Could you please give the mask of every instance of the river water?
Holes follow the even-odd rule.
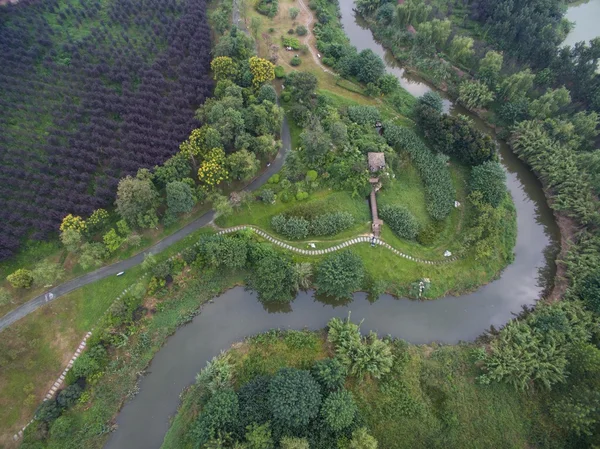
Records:
[[[600,0],[588,0],[590,1],[569,7],[566,14],[566,18],[570,21],[575,22],[575,26],[567,36],[563,44],[571,46],[580,41],[588,41],[596,37],[600,36],[600,28],[599,24],[600,18]]]
[[[345,317],[350,311],[355,322],[364,319],[363,331],[373,330],[382,335],[389,334],[417,344],[435,341],[452,344],[461,341],[471,341],[491,326],[502,326],[525,305],[532,305],[554,276],[554,262],[559,234],[537,178],[505,146],[501,145],[501,161],[507,172],[507,184],[517,210],[518,233],[514,262],[501,275],[499,279],[470,294],[425,302],[394,298],[386,294],[371,305],[362,293],[356,294],[353,301],[345,304],[319,302],[311,292],[299,294],[288,311],[267,311],[256,299],[254,295],[239,288],[232,289],[204,307],[201,314],[171,337],[153,359],[147,374],[140,382],[140,393],[124,406],[117,419],[118,428],[109,438],[105,449],[142,449],[159,448],[169,425],[169,418],[175,414],[181,391],[193,382],[195,374],[213,357],[245,337],[274,328],[317,329],[324,327],[331,316]],[[418,97],[433,88],[415,78],[405,77],[403,71],[373,38],[371,32],[359,26],[352,11],[352,3],[341,0],[342,22],[352,44],[360,49],[369,48],[383,56],[389,71],[397,75],[406,89]],[[466,113],[446,98],[446,107],[452,113]],[[487,132],[492,131],[474,116],[479,127]]]

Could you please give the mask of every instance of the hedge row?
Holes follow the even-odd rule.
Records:
[[[425,185],[427,203],[426,207],[429,214],[434,220],[443,220],[451,212],[456,197],[456,193],[447,164],[448,158],[441,154],[437,154],[428,149],[422,140],[410,129],[401,127],[387,122],[384,126],[384,135],[389,145],[399,152],[404,151],[408,152]]]
[[[419,224],[414,216],[406,207],[397,205],[385,205],[380,208],[379,213],[381,217],[394,233],[398,235],[399,237],[411,240],[415,239],[419,231]]]
[[[311,236],[329,236],[334,235],[354,225],[355,221],[353,215],[348,212],[331,212],[316,216],[316,217],[309,221],[303,217],[294,216],[278,215],[272,218],[271,226],[278,233],[290,239],[302,239]]]

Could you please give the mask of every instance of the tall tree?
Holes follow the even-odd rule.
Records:
[[[142,180],[128,176],[119,182],[117,192],[117,198],[115,202],[117,210],[121,217],[126,220],[129,225],[136,227],[148,228],[156,226],[158,219],[156,214],[156,210],[159,204],[159,196],[154,186],[150,180]]]

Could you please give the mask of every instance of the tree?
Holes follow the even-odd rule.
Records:
[[[86,223],[81,217],[77,216],[73,216],[72,214],[68,214],[68,215],[64,217],[61,223],[60,227],[60,231],[65,232],[63,231],[70,230],[74,230],[81,233],[85,232],[86,228]]]
[[[380,77],[378,84],[380,89],[382,93],[387,95],[397,90],[400,85],[398,78],[395,74],[387,73]]]
[[[474,41],[471,37],[456,35],[452,41],[450,47],[450,53],[453,58],[460,63],[465,63],[471,58],[475,51],[472,49]]]
[[[266,423],[261,425],[255,423],[246,427],[246,432],[245,436],[247,443],[247,449],[274,449],[274,443],[271,434],[270,424]]]
[[[322,399],[319,387],[308,371],[300,370],[293,368],[281,368],[271,380],[269,387],[269,401],[272,413],[274,426],[283,431],[296,431],[305,428],[318,414]]]
[[[77,252],[81,244],[83,239],[81,233],[74,229],[67,229],[61,232],[60,239],[63,245],[64,245],[68,252],[72,253]]]
[[[262,85],[273,80],[275,77],[274,68],[276,67],[271,62],[265,59],[254,56],[249,59],[250,71],[253,77],[252,81],[255,88],[258,88]]]
[[[224,236],[211,237],[201,243],[201,252],[205,262],[212,267],[225,267],[231,269],[239,269],[245,267],[247,262],[248,247],[246,241],[240,238]]]
[[[352,425],[358,410],[352,395],[349,391],[342,389],[329,394],[323,402],[321,409],[321,415],[328,426],[335,432],[341,431]]]
[[[277,94],[273,86],[269,84],[264,84],[266,85],[261,86],[258,93],[257,98],[257,102],[261,103],[265,101],[268,101],[273,104],[277,104]]]
[[[497,84],[503,63],[503,53],[491,50],[486,53],[484,58],[480,62],[477,76],[489,86],[493,88]]]
[[[567,105],[571,102],[570,93],[564,86],[558,89],[549,90],[539,98],[530,103],[530,113],[535,118],[542,119],[546,119],[556,115],[559,110]]]
[[[588,275],[582,279],[574,289],[577,296],[582,299],[586,307],[590,310],[596,313],[600,313],[600,273],[596,272],[596,273]]]
[[[238,74],[238,69],[237,65],[233,60],[233,59],[227,56],[221,56],[214,58],[211,62],[211,69],[213,72],[213,77],[216,81],[229,80],[234,80]]]
[[[271,414],[269,398],[269,389],[270,377],[264,376],[258,376],[241,386],[238,392],[240,416],[241,425],[245,427],[253,423],[262,424],[268,422],[271,418]]]
[[[307,127],[304,130],[300,135],[301,148],[303,151],[307,161],[314,164],[319,162],[331,149],[332,143],[328,134],[324,132],[320,123],[315,120]]]
[[[361,288],[365,272],[362,260],[358,255],[351,251],[341,251],[327,256],[319,265],[317,270],[316,281],[317,290],[319,294],[324,294],[340,298],[346,298],[351,297],[352,293]]]
[[[297,17],[300,11],[299,8],[295,7],[291,7],[289,10],[289,14],[291,19],[295,20]]]
[[[517,100],[526,96],[526,95],[533,86],[535,76],[529,68],[509,76],[501,83],[500,88],[501,95],[506,99],[510,101]]]
[[[120,180],[117,191],[117,198],[115,202],[117,210],[121,217],[126,220],[129,225],[136,227],[148,228],[156,226],[158,219],[156,215],[156,209],[159,203],[159,196],[154,186],[150,180],[142,180],[128,176]]]
[[[86,221],[86,230],[88,234],[91,234],[98,231],[103,231],[106,226],[108,222],[109,217],[109,213],[104,209],[101,208],[94,211]]]
[[[359,81],[365,84],[372,83],[377,83],[380,78],[385,74],[385,65],[381,58],[370,49],[365,49],[358,54],[356,66],[360,67],[360,71],[356,75]]]
[[[315,75],[309,72],[295,71],[287,75],[285,84],[287,92],[288,88],[293,98],[296,100],[301,99],[310,99],[314,94],[317,87],[317,79]]]
[[[196,203],[191,187],[187,183],[179,181],[174,181],[167,184],[166,191],[167,216],[176,217],[177,215],[190,212]]]
[[[451,22],[447,19],[442,20],[434,19],[429,22],[424,22],[419,25],[417,37],[438,48],[444,48],[451,33]]]
[[[273,252],[262,257],[256,262],[254,269],[247,281],[248,286],[253,290],[257,292],[258,298],[261,302],[275,302],[286,303],[292,301],[296,292],[296,283],[294,267],[289,259],[277,253]]]
[[[459,87],[459,101],[464,104],[467,108],[472,109],[485,107],[494,100],[495,95],[488,87],[487,85],[479,81],[463,81]]]
[[[313,271],[311,263],[304,262],[302,263],[296,263],[294,266],[294,278],[295,282],[294,289],[295,291],[304,290],[308,290],[311,285],[310,279]]]
[[[118,235],[114,228],[111,228],[103,237],[103,241],[106,247],[110,253],[114,253],[124,243],[125,239]]]
[[[376,439],[370,435],[365,427],[363,427],[356,430],[352,433],[352,439],[350,442],[349,449],[378,449],[378,443]]]
[[[493,161],[487,161],[480,165],[473,167],[471,171],[471,175],[469,184],[470,192],[479,191],[482,195],[482,199],[494,207],[498,207],[506,195],[506,174],[500,163]]]
[[[285,436],[280,442],[281,449],[310,449],[308,440],[304,438],[299,438],[289,437]]]
[[[10,274],[6,278],[9,283],[15,288],[30,288],[34,281],[33,273],[29,270],[21,268]]]
[[[103,260],[107,254],[107,248],[101,243],[85,243],[81,248],[81,252],[79,260],[79,264],[85,269],[92,267],[97,267],[101,265]]]
[[[213,189],[228,178],[229,174],[226,167],[226,163],[225,152],[219,148],[214,148],[208,153],[198,169],[198,178],[200,182],[210,189]]]
[[[199,161],[213,148],[220,148],[223,146],[221,136],[217,130],[208,125],[205,125],[200,128],[194,129],[187,140],[180,145],[180,153],[192,160],[194,167],[197,167]]]
[[[216,216],[230,216],[233,212],[233,207],[227,197],[223,195],[216,192],[214,192],[208,197],[208,201],[212,203],[213,210],[215,210]]]
[[[195,426],[192,431],[192,435],[194,436],[199,447],[210,440],[233,431],[237,428],[239,420],[239,407],[238,398],[235,392],[229,389],[223,389],[218,391],[209,398],[197,420]]]
[[[296,27],[296,34],[299,36],[304,36],[308,33],[308,29],[303,25],[300,25]]]
[[[324,393],[335,391],[341,389],[344,385],[346,378],[346,368],[337,358],[327,358],[316,362],[311,369],[311,372],[313,376],[321,386]]]
[[[65,271],[62,265],[45,260],[36,265],[32,273],[34,280],[36,284],[41,286],[52,285],[57,281],[64,277]]]

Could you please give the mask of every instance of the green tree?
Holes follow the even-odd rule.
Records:
[[[346,379],[346,367],[337,359],[328,358],[316,362],[311,369],[311,372],[313,376],[322,387],[324,392],[329,392],[338,390],[343,387]]]
[[[400,85],[399,82],[398,77],[391,73],[387,73],[380,77],[378,84],[380,89],[382,93],[387,95],[393,92],[398,89]]]
[[[110,253],[114,253],[118,249],[120,248],[123,243],[124,243],[125,239],[118,235],[114,228],[111,228],[103,237],[104,244]]]
[[[254,56],[249,59],[250,69],[251,74],[252,72],[253,79],[252,81],[255,88],[258,88],[262,85],[273,80],[275,77],[274,70],[275,66],[269,61],[265,59]]]
[[[516,73],[504,79],[500,86],[501,95],[507,100],[512,101],[525,97],[526,95],[533,86],[535,76],[529,68]]]
[[[349,449],[378,449],[378,444],[377,440],[368,433],[367,429],[363,427],[356,430],[352,433],[352,439],[350,442]]]
[[[492,88],[495,87],[499,79],[500,73],[503,63],[503,53],[491,50],[486,53],[484,58],[480,61],[478,73],[477,74],[479,78]]]
[[[310,449],[309,442],[305,438],[283,437],[281,441],[280,440],[280,445],[281,449]]]
[[[81,248],[81,252],[79,260],[79,264],[85,269],[93,267],[97,267],[101,265],[103,260],[107,255],[107,249],[104,244],[98,242],[96,243],[85,243]]]
[[[359,81],[365,84],[372,83],[377,83],[380,78],[385,74],[385,65],[380,56],[376,54],[370,49],[365,49],[358,54],[357,61],[357,66],[360,67],[360,71],[356,75]]]
[[[25,269],[21,268],[12,273],[7,276],[6,280],[11,284],[13,288],[30,288],[34,281],[34,277],[32,271]]]
[[[34,278],[34,282],[38,285],[42,286],[51,285],[64,277],[65,271],[62,265],[58,263],[54,263],[46,260],[41,262],[37,264],[33,270],[32,274]]]
[[[150,180],[142,180],[128,176],[119,181],[117,192],[117,198],[115,202],[117,210],[121,217],[127,221],[131,226],[146,228],[155,227],[158,221],[156,210],[159,204],[159,196],[154,186]]]
[[[295,7],[291,7],[288,11],[289,11],[290,18],[294,20],[296,19],[300,11],[299,8]]]
[[[237,65],[233,60],[233,59],[227,56],[221,56],[214,58],[211,62],[211,69],[213,72],[213,76],[216,81],[229,80],[234,80],[238,74],[238,69]]]
[[[351,251],[342,251],[327,256],[318,266],[316,277],[316,284],[318,293],[340,298],[350,298],[353,292],[361,288],[365,273],[364,266],[361,257]]]
[[[293,368],[281,368],[270,382],[269,391],[269,398],[273,419],[273,425],[284,432],[304,429],[318,414],[322,399],[319,387],[308,371],[300,370]]]
[[[467,108],[472,109],[484,107],[488,106],[493,101],[495,97],[494,93],[489,89],[487,85],[479,81],[463,81],[459,87],[459,101],[464,104]]]
[[[260,163],[254,154],[244,149],[231,154],[227,157],[227,161],[231,177],[236,180],[246,181],[252,178],[258,171]]]
[[[166,189],[166,195],[167,215],[174,218],[178,215],[190,212],[195,204],[195,197],[189,184],[181,181],[174,181],[167,184]]]
[[[498,207],[506,195],[506,173],[500,164],[495,161],[489,161],[472,168],[469,186],[471,192],[477,191],[481,192],[483,201],[487,202],[494,207]]]
[[[258,298],[261,302],[280,302],[285,303],[289,302],[293,299],[296,292],[296,280],[294,267],[289,259],[277,253],[273,252],[261,258],[257,261],[247,282],[251,289],[257,292]]]
[[[298,291],[301,290],[307,290],[310,288],[311,284],[310,280],[313,272],[312,268],[312,264],[305,262],[300,263],[296,263],[294,266],[294,279],[295,281],[294,290]]]
[[[341,390],[330,393],[323,402],[321,409],[321,414],[325,422],[333,431],[338,432],[350,427],[353,423],[358,410],[353,397],[349,391],[343,389]]]
[[[212,439],[233,431],[237,428],[239,420],[239,407],[238,398],[235,392],[229,389],[223,389],[216,392],[212,395],[204,406],[200,414],[192,431],[192,435],[200,447],[205,443]]]
[[[570,92],[563,86],[559,89],[549,90],[539,98],[530,102],[530,113],[534,118],[543,119],[549,118],[557,114],[560,109],[570,104],[571,100]]]
[[[247,449],[274,449],[274,443],[271,434],[270,424],[266,423],[261,425],[255,423],[246,427],[246,432],[245,436],[247,443]]]
[[[456,35],[452,41],[450,47],[450,53],[453,58],[457,61],[461,63],[465,63],[472,57],[474,53],[473,46],[474,41],[471,37]]]
[[[60,239],[63,244],[69,253],[74,253],[78,251],[82,243],[83,238],[81,232],[74,229],[66,229],[60,233]]]
[[[296,71],[289,74],[286,78],[286,91],[290,91],[293,98],[297,100],[300,99],[307,99],[314,95],[317,87],[317,79],[315,75],[308,72]]]

